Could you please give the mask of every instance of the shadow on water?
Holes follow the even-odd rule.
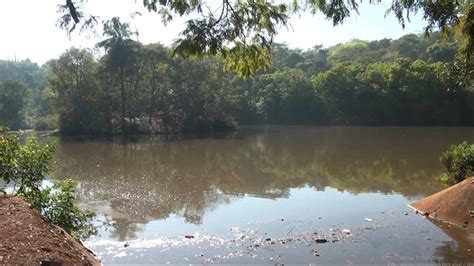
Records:
[[[474,232],[452,225],[439,221],[430,219],[431,222],[440,228],[450,237],[455,241],[447,241],[441,246],[437,248],[434,253],[435,257],[442,258],[436,262],[444,264],[459,261],[474,261]]]

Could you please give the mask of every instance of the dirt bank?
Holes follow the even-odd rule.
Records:
[[[0,265],[11,264],[33,265],[44,264],[53,265],[58,264],[77,265],[100,265],[100,263],[89,250],[60,228],[50,223],[26,202],[20,198],[5,196],[0,196]]]
[[[440,220],[444,222],[458,226],[474,232],[474,177],[471,177],[459,183],[446,189],[411,204],[412,207],[433,219]]]

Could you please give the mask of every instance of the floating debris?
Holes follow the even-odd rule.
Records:
[[[364,218],[365,221],[369,222],[373,222],[373,219],[369,218]]]
[[[312,249],[311,252],[313,255],[319,257],[320,255],[319,251]]]

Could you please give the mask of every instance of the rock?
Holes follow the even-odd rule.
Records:
[[[408,215],[408,212],[405,212],[404,215]]]
[[[124,245],[124,247],[129,247],[130,245],[130,243],[129,242],[125,242]]]
[[[347,229],[340,230],[344,233],[349,234],[352,232],[348,229]]]

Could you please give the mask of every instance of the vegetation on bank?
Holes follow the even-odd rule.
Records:
[[[327,48],[318,46],[306,51],[291,49],[281,44],[273,44],[273,65],[267,70],[258,72],[253,78],[244,79],[223,70],[225,64],[219,57],[189,58],[185,59],[173,57],[171,48],[156,44],[144,45],[131,39],[133,35],[127,24],[114,19],[104,27],[105,40],[97,45],[106,53],[97,60],[91,51],[71,48],[58,59],[51,60],[40,67],[29,61],[16,62],[0,61],[0,122],[12,128],[60,129],[63,134],[124,134],[139,133],[215,131],[235,128],[238,124],[323,124],[358,125],[474,125],[473,107],[474,93],[469,75],[463,81],[458,74],[463,67],[455,58],[458,44],[453,40],[443,40],[440,33],[434,33],[428,38],[410,34],[395,40],[384,39],[370,42],[357,40]]]
[[[51,158],[53,154],[54,148],[51,144],[40,144],[33,138],[29,138],[25,144],[23,142],[21,133],[15,134],[7,134],[4,128],[0,133],[0,181],[4,181],[5,187],[0,192],[11,188],[11,194],[22,197],[40,211],[48,220],[64,229],[73,236],[77,238],[86,238],[95,232],[95,228],[92,224],[91,221],[95,215],[91,212],[81,210],[76,204],[74,195],[75,191],[75,183],[71,180],[67,180],[58,182],[51,186],[45,185],[46,177],[49,171]]]
[[[468,142],[464,142],[457,145],[452,145],[450,149],[443,153],[440,159],[444,165],[447,172],[441,176],[441,182],[448,184],[454,184],[462,181],[471,176],[474,176],[474,144],[469,144]]]

